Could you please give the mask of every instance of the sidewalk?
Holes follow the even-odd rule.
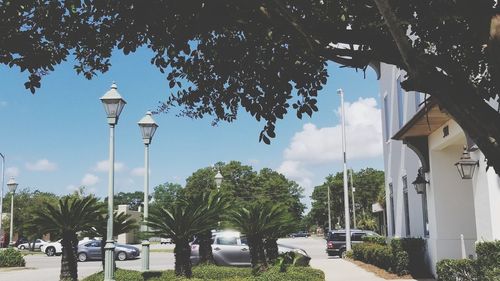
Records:
[[[385,281],[387,280],[377,276],[373,273],[369,272],[350,262],[339,258],[333,259],[311,259],[311,267],[323,270],[325,274],[325,280],[328,281]],[[393,279],[399,281],[415,281],[415,279]]]

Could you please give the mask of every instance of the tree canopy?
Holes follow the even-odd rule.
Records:
[[[275,135],[276,122],[292,109],[300,119],[304,114],[311,115],[318,110],[316,97],[327,81],[327,62],[335,62],[344,66],[365,69],[373,61],[395,65],[407,72],[407,79],[401,84],[405,90],[423,92],[432,96],[471,137],[487,157],[488,163],[500,174],[500,114],[486,102],[491,98],[498,99],[500,80],[500,19],[498,2],[493,0],[459,1],[438,0],[428,1],[366,0],[356,1],[334,0],[267,0],[255,1],[233,0],[210,1],[200,0],[99,1],[93,0],[37,1],[7,0],[0,5],[0,63],[29,72],[29,80],[26,85],[33,93],[40,85],[41,78],[70,56],[76,58],[75,71],[89,79],[109,69],[111,55],[116,48],[128,55],[143,46],[155,52],[150,61],[169,79],[171,93],[159,111],[167,111],[173,106],[181,106],[181,115],[198,118],[211,114],[214,122],[234,120],[241,107],[257,119],[266,121],[259,138],[268,144]]]
[[[186,187],[183,192],[187,196],[196,195],[206,191],[215,190],[216,186],[214,178],[218,168],[223,176],[223,180],[220,189],[227,195],[234,206],[248,206],[251,204],[281,203],[289,210],[295,220],[299,222],[305,207],[300,201],[303,196],[303,189],[295,182],[286,178],[285,176],[268,168],[263,168],[258,172],[254,171],[252,166],[244,165],[237,161],[231,161],[227,164],[221,162],[216,164],[216,168],[210,167],[201,168],[194,172],[186,181]]]
[[[307,217],[312,224],[320,226],[324,228],[328,227],[328,204],[327,197],[328,188],[330,188],[330,200],[331,206],[332,228],[338,223],[342,227],[344,224],[344,206],[343,173],[339,172],[334,175],[327,176],[324,183],[315,187],[311,196],[312,201],[311,208]],[[357,225],[362,228],[366,228],[366,221],[374,219],[371,213],[371,208],[372,204],[378,202],[379,193],[384,191],[384,172],[371,168],[367,168],[353,173],[353,185],[355,188],[355,202]],[[351,220],[353,219],[352,212],[352,196],[350,180],[349,178],[349,201],[351,216]]]

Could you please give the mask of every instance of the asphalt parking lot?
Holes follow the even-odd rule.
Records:
[[[61,263],[61,256],[49,257],[40,253],[25,256],[26,264],[26,269],[20,269],[0,271],[0,280],[39,281],[50,281],[59,280],[59,276]],[[150,256],[150,270],[165,270],[174,268],[174,256],[172,252],[154,252],[157,251],[173,251],[174,245],[169,244],[165,245],[156,244],[152,244]],[[78,273],[80,279],[102,270],[102,265],[101,261],[78,262]],[[117,267],[136,270],[140,270],[142,266],[142,261],[140,258],[135,260],[117,261]],[[140,249],[142,245],[133,245]]]

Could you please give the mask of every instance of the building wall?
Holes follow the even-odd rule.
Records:
[[[395,67],[390,65],[381,64],[380,95],[382,107],[382,121],[384,142],[383,146],[384,156],[385,181],[387,214],[388,236],[403,237],[425,237],[422,204],[422,196],[417,194],[411,183],[415,180],[418,170],[421,166],[417,156],[405,145],[400,141],[395,141],[390,138],[415,114],[420,103],[423,99],[421,94],[413,92],[404,92],[398,85],[398,79],[402,78],[403,73]],[[403,177],[406,177],[408,194],[409,226],[410,232],[407,236],[406,225],[406,217],[404,197]],[[390,197],[390,184],[392,184],[393,190],[394,214],[392,212]],[[394,225],[392,222],[392,216],[394,216]],[[402,112],[398,111],[402,108]]]
[[[479,160],[479,166],[472,181],[473,183],[474,202],[476,207],[476,219],[477,235],[478,241],[489,241],[497,239],[500,239],[500,179],[491,167],[487,172],[485,168],[486,164],[484,155],[478,150],[470,154],[472,158]]]
[[[460,235],[464,236],[466,251],[466,256],[475,255],[476,225],[472,182],[468,180],[463,180],[459,175],[455,164],[462,153],[466,139],[464,133],[454,121],[450,120],[440,128],[430,135],[428,139],[429,145],[430,166],[428,194],[430,234],[428,242],[432,270],[435,274],[435,264],[440,260],[446,258],[461,258],[461,244]],[[448,127],[449,134],[445,135],[443,131],[444,127]]]
[[[138,242],[137,232],[127,232],[129,233],[125,233],[118,235],[117,240],[118,243],[125,244],[129,244]],[[135,219],[137,222],[141,222],[142,217],[141,216],[141,212],[139,211],[128,210],[128,205],[118,205],[118,213],[125,213],[131,215],[131,219]]]

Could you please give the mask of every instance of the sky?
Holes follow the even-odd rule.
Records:
[[[74,62],[70,59],[42,79],[42,87],[33,95],[23,87],[28,75],[16,69],[0,65],[0,151],[6,158],[5,182],[13,175],[21,188],[51,192],[62,195],[70,193],[80,186],[86,186],[88,191],[100,197],[107,196],[109,144],[109,129],[100,99],[115,81],[122,96],[127,102],[116,127],[115,136],[116,159],[115,168],[115,192],[142,191],[144,178],[144,147],[137,123],[147,110],[153,110],[170,95],[167,78],[150,64],[151,52],[146,49],[140,49],[134,54],[126,56],[115,51],[110,71],[88,80],[73,70]],[[242,110],[235,122],[211,126],[211,116],[196,120],[175,116],[175,110],[167,114],[153,115],[159,126],[150,147],[150,191],[156,185],[166,182],[185,184],[185,179],[198,169],[212,165],[217,162],[236,160],[260,170],[266,167],[276,170],[296,181],[305,189],[303,201],[309,207],[313,187],[322,184],[328,174],[342,171],[341,125],[339,87],[344,90],[346,117],[347,165],[355,170],[369,167],[383,169],[381,121],[379,88],[374,71],[370,69],[365,73],[331,64],[328,68],[329,78],[326,86],[318,95],[318,110],[310,119],[306,114],[301,121],[293,111],[277,123],[276,137],[269,146],[257,140],[264,125]]]

